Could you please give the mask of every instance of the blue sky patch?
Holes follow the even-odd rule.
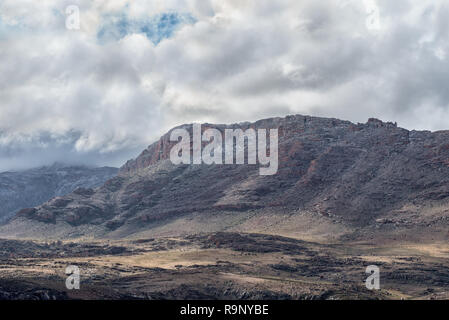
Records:
[[[156,46],[164,39],[172,37],[175,32],[183,25],[188,24],[194,24],[197,20],[189,14],[182,14],[174,12],[169,13],[162,13],[146,19],[138,20],[130,20],[126,15],[116,16],[109,16],[104,18],[104,22],[97,34],[98,39],[101,41],[119,40],[129,34],[138,33],[144,33]]]

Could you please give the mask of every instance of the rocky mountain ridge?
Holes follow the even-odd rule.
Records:
[[[360,124],[334,119],[296,115],[283,118],[264,119],[253,123],[222,125],[203,124],[203,130],[212,127],[221,131],[227,128],[277,128],[279,132],[279,172],[272,176],[259,176],[257,165],[173,165],[169,160],[169,152],[174,143],[169,141],[170,131],[121,168],[118,176],[111,179],[98,189],[80,189],[66,196],[56,198],[38,207],[22,210],[14,221],[0,230],[0,235],[25,234],[34,230],[60,236],[93,235],[97,237],[124,237],[146,235],[190,234],[205,231],[235,231],[285,234],[296,237],[308,235],[336,238],[353,237],[358,238],[383,232],[392,237],[418,237],[423,234],[446,238],[449,221],[449,131],[410,131],[376,119],[369,119],[367,123]]]

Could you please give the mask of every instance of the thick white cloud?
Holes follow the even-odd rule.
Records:
[[[0,145],[0,170],[13,167],[13,161],[25,166],[53,160],[64,161],[73,159],[118,165],[172,126],[192,121],[237,122],[296,113],[336,117],[363,122],[371,116],[394,121],[407,128],[435,130],[449,128],[449,94],[445,86],[449,79],[448,46],[449,5],[444,1],[334,0],[323,1],[303,0],[209,0],[111,1],[3,0],[0,4]],[[80,6],[81,30],[77,31],[65,29],[65,7],[74,4]],[[178,15],[170,18],[192,16],[172,30],[165,25],[159,26],[157,19],[171,13]],[[100,29],[113,36],[100,38]],[[23,160],[31,154],[35,155],[29,161]]]

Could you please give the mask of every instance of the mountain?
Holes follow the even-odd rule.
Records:
[[[55,165],[15,172],[6,172],[0,173],[0,203],[2,204],[0,208],[0,222],[6,220],[15,214],[18,210],[39,205],[55,197],[65,195],[81,187],[91,188],[101,186],[104,182],[117,174],[118,169],[109,167],[97,168],[90,168],[82,166],[71,166],[60,164],[53,164]]]
[[[173,165],[169,159],[170,150],[174,143],[169,141],[170,131],[121,168],[119,174],[97,189],[80,188],[65,196],[57,197],[40,206],[22,210],[9,224],[0,228],[0,236],[73,238],[87,236],[111,238],[182,235],[219,231],[276,234],[298,238],[320,240],[345,240],[373,239],[380,241],[408,239],[447,239],[449,219],[449,131],[410,131],[376,119],[369,119],[367,123],[357,124],[336,119],[296,115],[283,118],[272,118],[250,123],[227,125],[203,124],[202,129],[215,128],[222,132],[227,128],[277,128],[279,132],[279,168],[276,175],[260,176],[258,165]],[[182,127],[192,131],[191,124]]]

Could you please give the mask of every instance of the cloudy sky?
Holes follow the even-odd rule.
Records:
[[[346,119],[364,123],[370,116],[394,122],[405,128],[434,130],[449,129],[449,5],[446,1],[394,0],[172,0],[62,0],[0,0],[0,171],[43,165],[56,161],[118,166],[135,155],[174,125],[193,122],[238,122],[297,113]],[[74,5],[79,8],[79,31],[76,27],[76,13],[69,8]]]

